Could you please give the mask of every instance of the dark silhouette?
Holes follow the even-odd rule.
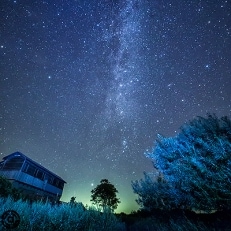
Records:
[[[91,191],[92,195],[91,196],[91,201],[95,202],[93,203],[100,207],[104,210],[108,208],[113,211],[113,210],[117,208],[118,204],[119,203],[120,203],[119,199],[116,197],[116,193],[118,193],[117,189],[106,179],[102,179],[100,182],[100,184],[96,186],[96,188]]]

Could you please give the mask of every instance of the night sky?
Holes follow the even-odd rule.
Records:
[[[63,178],[67,183],[64,189],[62,201],[70,201],[71,196],[76,196],[76,200],[90,205],[90,191],[104,178],[108,179],[119,191],[118,197],[122,200],[116,212],[129,212],[138,208],[131,186],[131,181],[142,178],[144,171],[153,171],[152,162],[144,156],[144,151],[152,149],[157,133],[167,136],[173,136],[178,132],[181,125],[197,116],[204,116],[208,113],[214,113],[218,116],[231,116],[231,0],[225,0],[69,0],[47,0],[43,1],[25,0],[1,0],[0,7],[0,158],[17,151],[21,152]]]

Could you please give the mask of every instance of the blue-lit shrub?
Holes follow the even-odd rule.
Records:
[[[179,134],[174,137],[168,138],[159,135],[152,152],[146,154],[147,157],[151,158],[158,178],[146,174],[143,180],[132,182],[133,191],[139,196],[137,202],[143,207],[149,209],[161,208],[162,209],[177,208],[201,210],[216,210],[231,209],[231,120],[227,117],[218,118],[214,115],[208,115],[208,118],[199,117],[182,126]]]

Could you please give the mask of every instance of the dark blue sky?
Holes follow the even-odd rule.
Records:
[[[107,178],[118,190],[122,202],[117,210],[128,212],[138,208],[135,202],[135,196],[132,192],[131,180],[141,179],[143,171],[153,171],[152,164],[143,154],[147,149],[151,149],[158,132],[166,136],[173,136],[182,124],[199,115],[204,117],[208,113],[215,113],[219,116],[231,116],[231,2],[222,0],[195,0],[191,1],[169,0],[122,0],[66,1],[2,0],[0,4],[1,13],[0,32],[0,158],[16,151],[20,151],[62,177],[67,182],[62,199],[69,202],[71,196],[76,196],[76,200],[89,204],[90,192],[103,178]]]

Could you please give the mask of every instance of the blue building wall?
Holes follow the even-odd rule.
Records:
[[[32,198],[36,197],[37,198],[46,198],[52,201],[58,201],[62,195],[63,189],[66,182],[60,177],[50,171],[37,163],[23,154],[19,152],[15,152],[3,158],[3,161],[0,162],[0,175],[6,178],[12,182],[12,185],[22,191],[22,193]]]

